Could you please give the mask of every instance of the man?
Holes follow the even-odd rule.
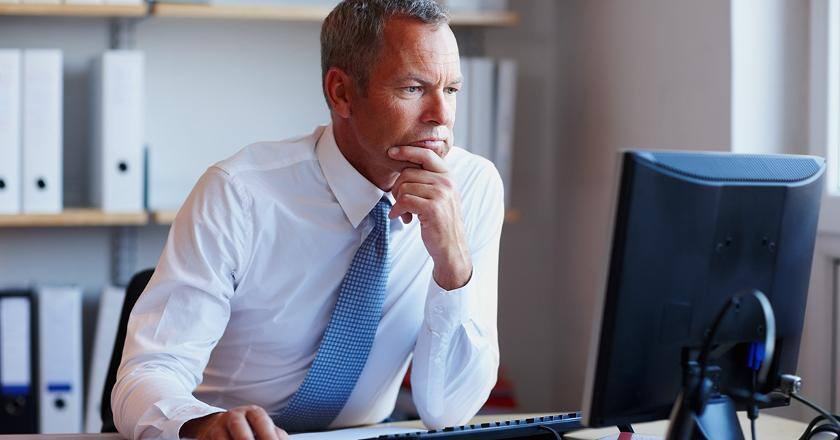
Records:
[[[496,320],[498,248],[504,213],[501,180],[491,162],[451,146],[457,88],[461,85],[458,49],[445,12],[433,0],[348,0],[339,4],[324,22],[321,36],[324,93],[331,112],[331,124],[295,140],[254,144],[206,170],[177,215],[153,278],[133,309],[112,403],[116,426],[126,437],[285,438],[287,431],[316,430],[382,422],[392,412],[399,386],[412,359],[412,397],[424,423],[432,428],[465,423],[483,405],[496,379],[498,356]]]

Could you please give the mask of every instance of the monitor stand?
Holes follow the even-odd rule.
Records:
[[[692,407],[689,399],[685,399],[681,393],[672,411],[667,432],[663,440],[745,440],[736,413],[734,402],[727,395],[719,395],[709,398],[701,415],[696,414]],[[600,438],[599,440],[662,440],[663,437],[635,434],[623,432]]]
[[[693,440],[697,439],[722,440],[745,440],[737,416],[734,402],[727,395],[718,395],[710,397],[699,415],[691,399],[684,398],[685,390],[679,397],[672,411],[668,429],[665,440]]]

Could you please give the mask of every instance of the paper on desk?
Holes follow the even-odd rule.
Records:
[[[296,434],[289,436],[295,440],[315,440],[319,439],[342,440],[355,440],[381,436],[382,435],[399,434],[426,431],[421,429],[389,426],[382,426],[378,427],[372,426],[370,427],[364,427],[344,429],[322,432]]]

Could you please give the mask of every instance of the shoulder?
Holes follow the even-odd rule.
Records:
[[[319,126],[312,132],[308,134],[283,140],[275,141],[258,142],[246,146],[230,157],[214,164],[211,168],[216,167],[233,178],[247,174],[286,169],[305,162],[316,161],[315,147],[319,138],[324,131],[325,126]]]
[[[452,174],[460,190],[464,202],[502,203],[504,190],[499,172],[491,161],[481,156],[469,152],[459,147],[454,147],[450,150],[447,160]]]
[[[504,190],[501,178],[496,168],[492,162],[483,157],[456,147],[451,150],[447,158],[454,181],[460,193],[462,215],[467,234],[473,250],[482,248],[499,237],[504,219]]]

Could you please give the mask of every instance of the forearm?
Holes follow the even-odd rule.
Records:
[[[483,284],[474,279],[461,289],[445,293],[433,281],[427,298],[424,322],[415,347],[411,379],[413,398],[424,423],[431,428],[463,424],[472,417],[484,403],[496,381],[499,358],[495,317],[486,320],[480,304],[476,304],[478,293],[472,290]]]
[[[176,378],[183,375],[168,365],[149,362],[141,366],[124,365],[129,372],[121,375],[114,387],[111,400],[115,424],[119,432],[129,439],[152,438],[163,438],[172,439],[177,438],[181,427],[186,421],[224,410],[204,403],[192,396],[189,385]]]

